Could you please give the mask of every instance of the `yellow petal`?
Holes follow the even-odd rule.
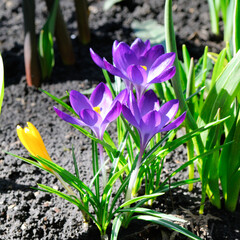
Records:
[[[29,122],[26,124],[29,126],[22,129],[18,124],[17,129],[17,133],[20,140],[24,146],[33,156],[37,157],[39,156],[48,160],[52,161],[47,151],[41,136],[35,126]],[[51,171],[47,166],[41,164],[42,166]]]
[[[17,133],[19,138],[21,142],[28,151],[33,155],[35,154],[30,150],[32,149],[28,146],[28,142],[26,140],[26,135],[24,129],[18,125],[17,128]]]

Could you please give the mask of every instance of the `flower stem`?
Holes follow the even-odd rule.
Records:
[[[107,181],[106,169],[104,161],[103,148],[103,146],[102,145],[98,143],[99,152],[99,156],[100,160],[102,173],[103,179],[103,188],[105,188]]]
[[[144,150],[144,148],[140,148],[140,150],[136,166],[134,170],[133,170],[130,178],[128,187],[125,199],[125,202],[129,200],[133,197],[132,192],[134,188],[134,184],[135,185],[139,170],[140,164],[141,166],[141,161]]]

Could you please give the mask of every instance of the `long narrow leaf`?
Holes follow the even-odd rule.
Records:
[[[88,211],[84,206],[69,196],[61,192],[47,186],[42,184],[38,184],[38,186],[42,188],[48,192],[51,193],[55,194],[64,199],[72,203],[77,206],[80,210],[85,212],[95,223],[98,227],[100,230],[101,228],[101,227],[93,215],[89,212]]]
[[[125,208],[118,211],[121,212],[131,212],[144,214],[157,217],[159,218],[163,218],[163,219],[172,221],[176,221],[184,223],[186,222],[186,220],[176,217],[170,214],[166,214],[155,211],[151,209],[146,208],[134,207],[132,208]]]
[[[192,239],[199,240],[201,240],[201,238],[200,238],[191,232],[184,228],[176,224],[171,222],[157,217],[151,216],[142,215],[138,215],[133,217],[132,218],[132,219],[136,219],[140,220],[147,221],[158,224],[171,229],[180,233]]]
[[[112,229],[111,234],[111,239],[109,240],[117,240],[118,234],[122,223],[124,218],[124,215],[122,214],[120,214],[116,216],[113,221]]]
[[[1,110],[4,94],[4,71],[2,58],[0,53],[0,113],[1,115]]]
[[[221,109],[221,117],[226,117],[228,113],[230,106],[234,99],[237,95],[240,90],[240,50],[232,60],[231,60],[217,80],[213,87],[211,89],[202,108],[199,119],[199,126],[205,125],[213,120],[219,108]]]
[[[55,101],[61,105],[66,109],[76,116],[78,117],[78,115],[70,106],[60,99],[56,97],[48,92],[40,88],[38,89],[47,95]]]
[[[165,193],[154,193],[156,194],[145,195],[141,196],[131,199],[126,202],[125,202],[122,204],[121,204],[119,208],[124,208],[122,207],[128,206],[143,199],[150,199],[155,198],[164,194]]]

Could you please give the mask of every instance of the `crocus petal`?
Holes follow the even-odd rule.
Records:
[[[80,111],[83,109],[91,109],[93,108],[87,97],[79,92],[74,90],[73,89],[70,93],[70,101],[71,105],[75,112],[79,115]]]
[[[100,107],[100,111],[103,113],[100,115],[104,114],[104,112],[108,111],[110,106],[111,106],[112,102],[112,97],[111,92],[107,86],[107,85],[102,82],[101,83],[97,85],[97,86],[92,93],[90,97],[90,101],[93,107]]]
[[[146,66],[148,70],[151,66],[156,60],[158,58],[163,54],[164,54],[164,47],[161,45],[158,45],[154,46],[147,51],[142,57],[140,61],[141,63],[139,64]]]
[[[124,73],[129,65],[136,64],[137,64],[137,58],[135,54],[126,43],[122,42],[120,43],[119,43],[115,51],[114,52],[113,57],[113,61],[116,67],[121,71]]]
[[[158,126],[161,122],[161,118],[160,114],[156,111],[152,111],[148,113],[141,119],[139,128],[140,136],[141,134],[142,144],[144,146],[146,146],[149,141],[154,135]]]
[[[28,128],[33,136],[38,139],[39,139],[39,142],[44,145],[43,141],[40,134],[37,129],[32,123],[28,122],[27,121]]]
[[[131,65],[127,68],[127,72],[129,79],[134,83],[132,84],[136,84],[140,85],[146,83],[147,75],[146,71],[143,67],[135,65]]]
[[[145,41],[145,46],[147,52],[151,47],[150,40],[149,39]]]
[[[116,104],[114,103],[118,101],[122,104],[125,104],[128,98],[128,89],[125,89],[123,90],[117,95],[112,104]]]
[[[135,53],[137,57],[139,57],[145,53],[146,51],[146,46],[144,42],[139,38],[136,38],[138,39],[134,39],[136,40],[131,44],[130,49]]]
[[[41,149],[41,152],[38,153],[38,156],[40,156],[52,161],[47,151],[44,143],[40,134],[37,129],[32,123],[28,122],[27,123],[28,127],[26,128],[25,126],[24,130],[29,129],[29,135],[31,135],[37,142],[38,147]],[[35,147],[34,144],[33,145],[31,141],[30,144],[33,149]]]
[[[100,68],[105,69],[105,66],[102,58],[97,54],[90,48],[90,54],[92,58],[96,65],[98,65]]]
[[[160,125],[161,121],[161,117],[159,113],[160,112],[158,112],[154,110],[154,111],[149,112],[143,116],[141,120],[140,127],[143,130],[141,131],[147,132],[151,132],[153,128],[154,128]]]
[[[30,154],[34,155],[34,152],[32,151],[28,141],[27,142],[26,134],[27,134],[22,127],[18,125],[17,127],[17,131],[18,137],[21,142],[28,151],[29,153],[30,151]]]
[[[69,123],[78,125],[83,126],[85,126],[85,124],[80,120],[74,117],[70,116],[70,115],[63,112],[55,107],[53,107],[58,116],[63,120]]]
[[[19,138],[21,142],[24,146],[33,156],[38,157],[38,156],[46,159],[50,161],[52,161],[47,151],[41,136],[35,126],[29,122],[27,122],[28,127],[26,127],[23,129],[19,126],[17,126],[17,133]],[[51,169],[44,165],[40,163],[44,168],[50,171],[52,171]]]
[[[148,78],[150,82],[152,80],[161,74],[165,69],[167,69],[173,65],[175,58],[175,53],[171,52],[172,53],[167,53],[162,55],[158,58],[157,59],[152,65],[149,71],[149,75]]]
[[[148,84],[156,83],[160,83],[166,81],[170,79],[175,75],[176,71],[176,70],[175,66],[173,66],[169,68],[163,72],[158,76],[154,78],[154,79],[147,83],[150,83]]]
[[[121,103],[117,101],[113,106],[112,108],[108,113],[102,123],[103,124],[109,123],[115,120],[121,113],[122,107]]]
[[[97,125],[99,125],[102,121],[100,114],[99,115],[96,111],[89,109],[83,109],[80,113],[79,115],[81,119],[85,124],[87,126],[91,127]]]
[[[113,44],[112,51],[112,55],[114,55],[114,53],[117,48],[119,44],[119,43],[116,39]]]
[[[128,106],[130,110],[134,116],[134,117],[139,124],[141,117],[141,116],[137,101],[136,100],[134,95],[132,91],[130,91],[128,101]]]
[[[112,108],[108,113],[102,123],[100,129],[101,127],[101,134],[104,134],[106,127],[107,129],[108,124],[115,120],[121,113],[122,107],[121,103],[117,101]]]
[[[126,79],[126,75],[123,74],[119,69],[115,67],[111,64],[105,59],[103,59],[105,67],[105,69],[113,75],[115,75],[121,78]],[[124,71],[125,73],[127,72],[125,71]]]
[[[143,116],[149,112],[155,110],[157,110],[158,112],[159,108],[160,108],[158,99],[154,91],[152,90],[148,90],[150,91],[145,92],[143,96],[141,98],[139,102],[139,107],[141,114],[141,116]]]
[[[186,115],[186,112],[183,113],[183,114],[171,123],[165,127],[160,130],[159,132],[169,131],[174,129],[178,127],[184,120]]]
[[[139,125],[131,111],[126,105],[122,105],[122,113],[123,115],[129,123],[138,128],[139,126]]]
[[[172,120],[176,114],[178,110],[179,104],[179,100],[175,99],[174,99],[167,102],[162,106],[161,107],[159,111],[160,114],[162,119],[161,126],[159,127],[163,127],[171,121],[173,121]]]

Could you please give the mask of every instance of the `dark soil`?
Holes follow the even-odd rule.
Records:
[[[32,122],[38,129],[42,136],[53,161],[74,173],[74,168],[71,153],[71,145],[75,146],[81,179],[86,183],[90,182],[92,174],[90,140],[57,117],[52,107],[55,103],[48,97],[36,89],[27,87],[25,78],[23,52],[23,27],[22,0],[0,0],[0,50],[3,57],[5,72],[5,83],[6,87],[0,125],[0,239],[71,239],[92,240],[99,239],[98,229],[93,226],[85,233],[82,227],[82,219],[81,214],[76,207],[55,196],[36,191],[30,188],[38,183],[48,185],[57,189],[63,190],[58,181],[52,176],[22,161],[5,154],[5,150],[27,158],[29,154],[19,142],[15,129],[18,124],[25,126],[27,121]],[[99,68],[92,61],[89,54],[89,47],[93,48],[96,52],[110,60],[112,44],[115,39],[131,43],[135,37],[130,25],[133,20],[155,19],[163,25],[164,19],[164,0],[132,0],[131,4],[122,3],[115,6],[107,12],[103,12],[102,7],[103,1],[89,1],[90,15],[90,23],[92,42],[87,46],[83,46],[78,42],[77,33],[77,24],[75,19],[73,1],[60,1],[65,19],[71,36],[77,61],[74,66],[67,67],[63,65],[56,49],[56,62],[51,79],[43,83],[41,87],[56,96],[61,97],[65,95],[65,91],[74,89],[80,91],[87,89],[104,79]],[[189,221],[185,227],[204,239],[240,239],[240,222],[239,205],[236,213],[229,213],[224,210],[217,210],[207,202],[204,215],[199,216],[198,212],[200,201],[200,190],[198,184],[190,194],[185,187],[168,193],[157,200],[153,207],[157,210],[177,215]],[[225,44],[211,35],[207,1],[196,1],[181,0],[173,1],[174,21],[179,51],[184,42],[187,46],[191,56],[197,59],[202,55],[205,45],[209,46],[210,51],[219,52]],[[134,222],[128,229],[120,231],[119,239],[185,239],[181,236],[155,225]],[[165,176],[186,161],[186,152],[184,145],[167,158],[164,169]],[[36,0],[36,31],[39,32],[47,15],[47,10],[44,1]],[[177,176],[178,180],[187,179],[187,170]],[[114,126],[108,130],[114,133]]]

